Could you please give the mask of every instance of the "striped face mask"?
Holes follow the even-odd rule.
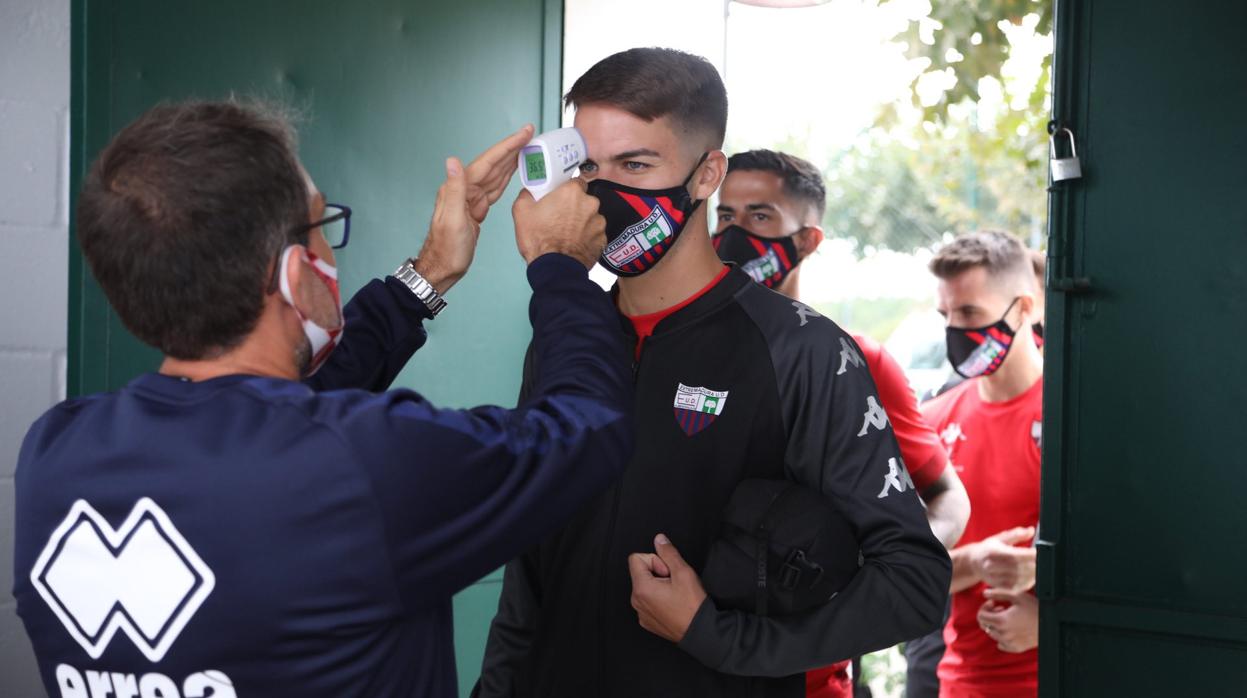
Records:
[[[800,256],[794,237],[805,229],[804,227],[784,237],[770,238],[759,236],[737,225],[731,225],[712,238],[712,242],[721,260],[735,264],[755,281],[769,288],[777,288],[800,263]]]
[[[956,372],[966,379],[990,375],[1000,368],[1008,354],[1014,339],[1015,332],[1005,319],[1019,299],[1015,298],[998,321],[990,325],[977,328],[962,328],[950,327],[946,328],[947,358]]]
[[[295,311],[302,323],[303,331],[311,347],[311,359],[304,373],[305,377],[314,374],[321,366],[340,341],[344,327],[341,296],[336,268],[306,249],[292,245],[286,248],[280,258],[279,287],[283,298]],[[336,301],[337,328],[325,328],[303,314],[295,304],[287,273],[289,256],[297,249],[305,252],[306,258],[314,273],[327,287]]]
[[[605,219],[607,243],[599,260],[602,265],[618,276],[633,277],[652,269],[673,246],[690,218],[702,200],[693,201],[686,186],[710,153],[705,153],[683,183],[676,187],[657,190],[641,189],[599,179],[591,181],[587,187],[588,193],[600,199],[599,211]]]

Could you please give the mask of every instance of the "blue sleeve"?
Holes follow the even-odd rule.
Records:
[[[617,314],[608,296],[590,281],[583,265],[563,255],[546,255],[529,266],[528,276],[532,289],[533,360],[540,370],[528,398],[514,410],[486,406],[468,410],[441,410],[408,390],[373,396],[355,393],[351,401],[329,401],[343,412],[334,418],[370,479],[386,530],[389,551],[405,601],[410,605],[440,602],[544,538],[620,475],[632,452],[630,363]]]
[[[374,279],[358,291],[344,308],[345,327],[341,342],[316,374],[303,381],[314,390],[357,389],[375,392],[386,391],[412,355],[425,343],[427,335],[422,322],[432,317],[426,307],[397,279],[387,276],[384,281]]]

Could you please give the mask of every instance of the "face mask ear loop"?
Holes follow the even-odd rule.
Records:
[[[699,169],[706,161],[709,155],[712,151],[706,151],[699,159],[693,169],[681,185],[687,190],[688,186]],[[705,199],[694,199],[689,213],[695,212],[697,208]],[[692,194],[690,190],[689,195],[691,199]]]
[[[1000,318],[1000,321],[1005,323],[1006,326],[1009,326],[1010,330],[1015,333],[1021,330],[1022,322],[1019,323],[1019,327],[1015,329],[1008,323],[1007,318],[1013,307],[1017,304],[1020,299],[1020,295],[1013,299]]]
[[[793,246],[797,252],[797,256],[802,260],[806,259],[810,253],[802,252],[797,244],[796,236],[798,236],[811,227],[803,225],[795,231],[784,237],[784,238],[793,240]],[[800,263],[794,259],[793,261],[794,267]]]

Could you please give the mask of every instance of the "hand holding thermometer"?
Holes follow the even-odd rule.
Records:
[[[572,178],[581,164],[587,159],[587,150],[583,137],[575,127],[567,127],[544,133],[532,139],[519,153],[519,168],[522,184],[537,200]]]

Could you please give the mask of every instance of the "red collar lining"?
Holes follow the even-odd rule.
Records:
[[[683,301],[666,309],[644,315],[634,316],[626,316],[633,326],[637,335],[637,342],[635,352],[635,358],[639,360],[643,341],[652,335],[654,330],[659,323],[676,312],[686,307],[707,293],[727,276],[730,269],[725,266],[715,278],[699,291]]]

